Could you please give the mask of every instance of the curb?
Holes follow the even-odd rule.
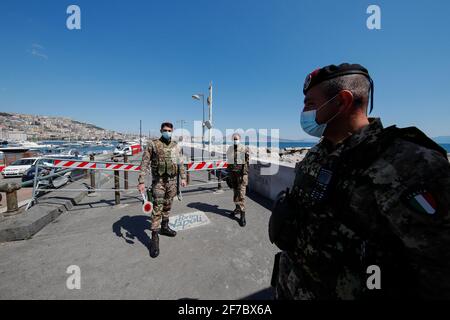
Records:
[[[88,194],[88,191],[83,191],[70,196],[70,192],[58,192],[55,196],[55,193],[50,193],[42,198],[38,203],[32,207],[25,213],[20,214],[16,217],[11,218],[0,223],[0,243],[5,242],[29,239],[47,225],[58,217],[64,212],[70,210],[75,205],[82,201]],[[112,179],[112,175],[107,177],[103,177],[99,182],[100,186]],[[72,186],[82,185],[81,183],[77,181],[69,185]]]

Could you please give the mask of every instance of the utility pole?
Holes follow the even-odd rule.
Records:
[[[140,120],[140,148],[142,148],[142,120]]]
[[[213,119],[212,115],[213,101],[213,93],[212,82],[211,80],[209,87],[209,95],[207,101],[209,109],[209,122],[210,124],[208,141],[209,139],[209,146],[208,149],[210,159],[211,157],[211,141],[212,137]]]
[[[211,154],[212,134],[212,130],[213,126],[212,121],[212,115],[213,99],[212,95],[213,95],[212,81],[211,80],[209,87],[209,95],[207,101],[209,109],[209,133],[208,142],[209,140],[208,147],[209,159],[211,159],[212,154]],[[212,180],[211,179],[211,170],[208,170],[208,181]]]

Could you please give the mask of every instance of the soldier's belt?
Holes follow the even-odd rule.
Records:
[[[153,175],[153,180],[175,180],[177,176],[176,174],[174,175]]]

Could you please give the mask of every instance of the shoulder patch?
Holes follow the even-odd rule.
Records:
[[[414,211],[421,213],[432,215],[436,213],[437,204],[433,196],[430,192],[423,188],[412,190],[408,190],[403,197],[403,199],[407,206]]]

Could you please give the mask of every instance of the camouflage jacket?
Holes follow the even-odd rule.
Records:
[[[183,159],[180,148],[176,142],[172,140],[168,143],[161,138],[149,141],[144,151],[141,163],[141,171],[138,178],[138,183],[145,183],[145,178],[151,171],[153,179],[157,178],[164,175],[167,175],[174,178],[178,173],[178,166],[180,169],[180,174],[182,179],[186,179],[185,168],[184,169]]]
[[[450,165],[447,158],[442,153],[415,143],[405,138],[394,138],[382,147],[379,141],[388,128],[384,129],[379,119],[370,119],[370,124],[335,147],[328,141],[324,139],[311,149],[303,161],[297,164],[293,193],[297,203],[297,242],[295,251],[281,253],[276,290],[279,299],[351,299],[376,298],[450,298]],[[381,278],[381,289],[368,290],[368,268],[371,264],[379,267]]]
[[[249,148],[242,144],[238,144],[236,150],[234,145],[230,146],[227,151],[227,160],[228,164],[227,171],[232,172],[238,173],[243,175],[248,174],[249,166]]]

